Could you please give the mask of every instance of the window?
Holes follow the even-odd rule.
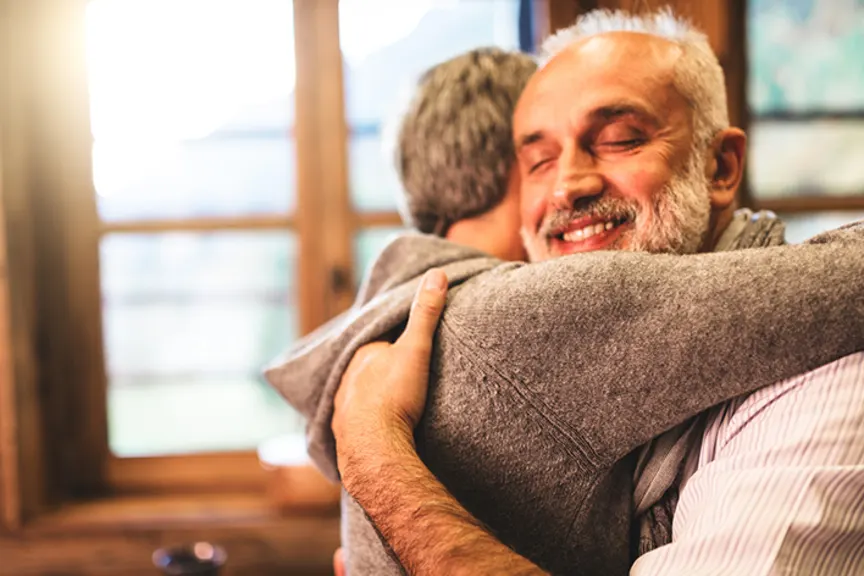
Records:
[[[273,435],[302,433],[302,422],[261,379],[260,368],[300,334],[296,285],[300,281],[297,247],[324,229],[297,230],[292,224],[297,204],[294,123],[295,66],[292,5],[281,0],[91,0],[86,11],[94,178],[100,228],[100,262],[104,351],[107,365],[109,446],[117,458],[251,449]],[[443,3],[383,0],[342,0],[339,5],[348,141],[348,206],[324,208],[341,215],[340,228],[355,227],[351,261],[332,268],[350,292],[380,248],[401,228],[396,206],[400,188],[392,161],[392,143],[385,137],[402,102],[424,69],[470,48],[491,44],[518,49],[518,0]],[[368,13],[387,15],[369,20]]]
[[[116,456],[145,456],[252,448],[272,435],[303,430],[300,420],[260,378],[261,367],[296,337],[296,234],[287,224],[296,207],[292,128],[295,73],[292,4],[281,0],[146,0],[94,0],[88,5],[87,26],[94,178],[102,234],[100,244],[105,357],[107,361],[109,444]]]
[[[59,27],[82,15],[86,24],[80,35],[67,38],[86,59],[86,68],[62,76],[63,82],[85,82],[86,107],[58,106],[61,90],[43,91],[41,105],[62,115],[66,145],[86,167],[64,182],[75,191],[60,192],[60,179],[47,178],[39,194],[32,197],[37,256],[50,255],[34,274],[50,302],[37,320],[58,360],[44,377],[78,404],[72,418],[59,399],[53,409],[69,423],[67,463],[71,475],[83,474],[79,491],[147,492],[215,485],[219,466],[247,467],[252,478],[259,477],[254,449],[273,436],[302,434],[303,422],[261,378],[262,367],[296,339],[350,305],[361,275],[384,243],[403,226],[395,206],[400,189],[392,163],[392,122],[422,70],[477,45],[519,46],[520,0],[402,2],[397,0],[302,2],[271,0],[82,0],[60,16],[35,9],[27,16],[34,26],[53,18]],[[64,66],[66,56],[55,50],[46,78]],[[47,125],[38,135],[53,143],[62,127]],[[51,157],[69,163],[68,150],[58,144]]]
[[[750,186],[757,203],[778,211],[787,219],[790,240],[797,241],[823,230],[852,220],[864,218],[864,164],[860,160],[864,152],[864,60],[860,57],[864,47],[864,4],[854,0],[842,2],[819,2],[815,0],[750,0],[748,7],[749,72],[748,97],[752,118],[749,130],[751,146],[750,169]]]

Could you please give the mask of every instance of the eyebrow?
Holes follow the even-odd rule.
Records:
[[[520,137],[519,137],[516,144],[516,151],[517,153],[524,148],[540,141],[546,137],[542,131],[536,131]]]
[[[635,104],[627,103],[622,103],[603,106],[595,109],[588,115],[595,121],[601,121],[608,122],[626,116],[634,116],[655,126],[659,123],[658,118],[646,108]]]

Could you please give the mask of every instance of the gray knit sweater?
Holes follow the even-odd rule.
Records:
[[[334,393],[354,350],[369,342],[394,336],[404,324],[419,277],[430,267],[443,267],[452,285],[434,346],[427,411],[416,433],[420,455],[447,488],[506,544],[554,574],[627,574],[632,552],[630,536],[635,448],[713,405],[864,349],[864,224],[829,233],[802,245],[685,256],[670,256],[615,252],[582,254],[538,264],[504,264],[475,251],[430,236],[399,237],[384,250],[363,285],[354,308],[310,336],[266,371],[267,378],[308,420],[309,454],[329,478],[337,479],[334,442],[330,429]],[[401,572],[354,501],[344,498],[343,540],[351,576]]]

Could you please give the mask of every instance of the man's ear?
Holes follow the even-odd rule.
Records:
[[[710,157],[706,167],[708,181],[710,186],[710,200],[713,210],[722,210],[729,207],[734,202],[743,178],[746,149],[746,135],[741,129],[732,127],[723,130],[717,134],[710,147]]]

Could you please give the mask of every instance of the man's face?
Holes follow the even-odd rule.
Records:
[[[711,209],[704,151],[694,149],[690,106],[673,85],[673,70],[681,48],[663,39],[636,33],[608,33],[580,41],[559,54],[534,76],[521,97],[514,119],[514,133],[522,182],[521,213],[523,234],[532,261],[574,253],[598,250],[645,250],[655,252],[694,252],[700,248],[708,230]]]

